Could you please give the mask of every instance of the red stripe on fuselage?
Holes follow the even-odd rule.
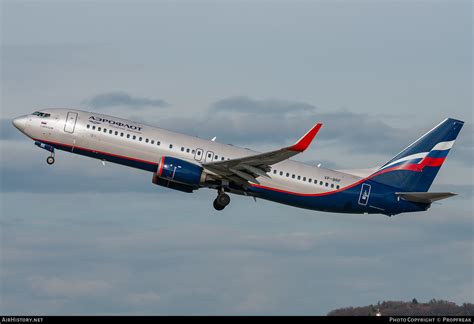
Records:
[[[365,181],[367,179],[362,179],[362,180],[342,188],[335,190],[326,192],[318,193],[311,193],[305,194],[307,193],[301,193],[284,190],[270,187],[261,185],[259,184],[251,184],[252,187],[262,188],[263,189],[270,190],[287,194],[302,196],[323,196],[343,191],[350,188],[355,186]]]
[[[160,164],[159,162],[159,167],[158,176],[162,176],[163,167],[164,165],[164,161],[165,157],[163,156],[161,159]]]
[[[153,162],[145,160],[134,158],[127,156],[120,155],[102,151],[95,150],[78,146],[56,142],[46,140],[38,139],[33,138],[33,140],[46,143],[74,148],[80,149],[94,153],[98,153],[110,156],[121,158],[138,162],[150,164],[154,165],[158,165],[158,163]]]
[[[422,170],[425,166],[429,166],[434,167],[441,166],[445,159],[446,158],[426,158],[419,163],[421,164],[409,164],[399,165],[389,168],[382,170],[371,175],[347,186],[336,190],[320,193],[307,193],[309,194],[295,192],[269,187],[257,184],[250,184],[254,187],[270,190],[283,193],[301,196],[323,196],[340,192],[349,189],[384,173],[392,171],[398,171],[405,170],[417,172],[422,172]],[[428,160],[424,163],[422,162]]]

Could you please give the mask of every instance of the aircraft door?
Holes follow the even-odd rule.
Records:
[[[371,188],[372,187],[368,184],[364,183],[365,184],[362,184],[361,190],[358,203],[361,205],[366,206],[368,202],[370,194]]]
[[[207,151],[205,159],[205,162],[212,162],[214,158],[214,152],[210,151]]]
[[[195,153],[194,158],[195,160],[200,161],[202,160],[203,152],[203,150],[199,148],[197,148]]]
[[[64,131],[72,134],[74,131],[77,119],[78,114],[74,112],[68,112],[65,124]]]

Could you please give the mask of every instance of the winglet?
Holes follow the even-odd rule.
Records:
[[[318,132],[322,126],[322,124],[321,123],[317,123],[303,136],[293,145],[288,148],[289,150],[298,152],[302,152],[306,150],[311,143]]]

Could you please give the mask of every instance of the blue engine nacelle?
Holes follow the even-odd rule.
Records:
[[[199,185],[204,182],[205,176],[202,167],[193,163],[183,160],[171,157],[163,156],[159,164],[157,171],[153,178],[153,183],[163,186],[182,191],[189,192],[199,188]]]

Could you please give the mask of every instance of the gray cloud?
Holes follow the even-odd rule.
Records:
[[[431,188],[430,187],[430,191],[437,192],[435,191],[444,192],[452,192],[457,194],[459,195],[455,198],[458,199],[463,199],[468,201],[472,201],[474,197],[473,195],[474,193],[474,185],[466,185],[444,184],[439,184],[435,181]]]
[[[125,92],[110,92],[96,95],[89,99],[83,101],[83,104],[97,109],[104,108],[120,106],[124,106],[132,108],[139,108],[150,107],[161,108],[170,105],[165,101],[161,99],[154,99],[142,97],[136,97],[132,96]]]
[[[372,215],[339,215],[302,211],[289,217],[290,208],[263,203],[259,207],[268,211],[257,215],[253,204],[235,204],[227,217],[217,216],[202,198],[194,196],[183,204],[181,195],[163,197],[151,194],[79,194],[70,199],[62,199],[64,195],[32,194],[8,197],[12,206],[27,199],[28,205],[5,214],[3,253],[5,264],[1,272],[3,305],[9,312],[26,314],[39,312],[50,315],[86,312],[90,314],[256,314],[323,314],[339,306],[375,303],[378,299],[449,298],[459,303],[472,300],[471,264],[472,244],[469,218],[440,205],[434,212],[390,218]],[[71,204],[85,201],[88,206],[71,209]],[[40,207],[54,205],[55,213]],[[115,201],[134,201],[126,206]],[[261,224],[267,224],[267,231],[261,231]],[[229,216],[239,217],[234,222]]]
[[[68,297],[87,296],[104,293],[111,288],[110,284],[101,280],[96,280],[72,278],[67,279],[54,277],[52,278],[36,277],[38,276],[29,278],[30,283],[33,290],[39,293],[48,295],[49,296],[64,296]]]
[[[12,125],[12,120],[10,119],[0,119],[0,140],[17,140],[25,137],[25,136]]]
[[[48,192],[55,193],[68,192],[72,193],[77,192],[155,192],[165,191],[161,187],[151,184],[151,173],[142,172],[138,173],[134,172],[119,170],[115,166],[115,169],[110,169],[110,165],[100,176],[100,181],[95,181],[92,175],[84,171],[84,167],[77,168],[72,176],[71,171],[63,170],[53,167],[44,167],[45,161],[38,161],[35,166],[36,172],[28,172],[27,178],[25,175],[25,169],[21,169],[10,166],[1,168],[0,175],[2,179],[1,188],[2,192]],[[94,167],[98,169],[102,167],[97,160],[97,164]],[[56,163],[61,163],[60,158],[57,154]],[[69,163],[71,169],[74,166]]]
[[[297,112],[313,112],[317,108],[307,103],[290,101],[278,99],[270,99],[260,100],[252,99],[246,96],[235,96],[233,97],[225,98],[217,101],[212,104],[210,110],[212,112],[224,112],[243,113],[266,114],[285,114]]]
[[[397,123],[397,127],[387,123],[378,115],[372,115],[344,110],[324,111],[316,110],[315,106],[305,103],[274,99],[268,100],[256,100],[245,97],[231,97],[214,102],[207,113],[197,117],[180,117],[157,120],[157,125],[174,130],[207,138],[217,136],[219,141],[247,146],[258,143],[267,143],[281,146],[284,143],[295,141],[316,122],[321,121],[324,125],[319,133],[316,140],[339,148],[343,151],[353,154],[382,154],[390,158],[414,141],[435,125],[433,124],[420,124],[419,128],[403,128],[403,123]],[[474,144],[472,139],[474,135],[472,125],[465,125],[456,148],[460,152],[452,155],[467,166],[472,166],[473,160]]]

